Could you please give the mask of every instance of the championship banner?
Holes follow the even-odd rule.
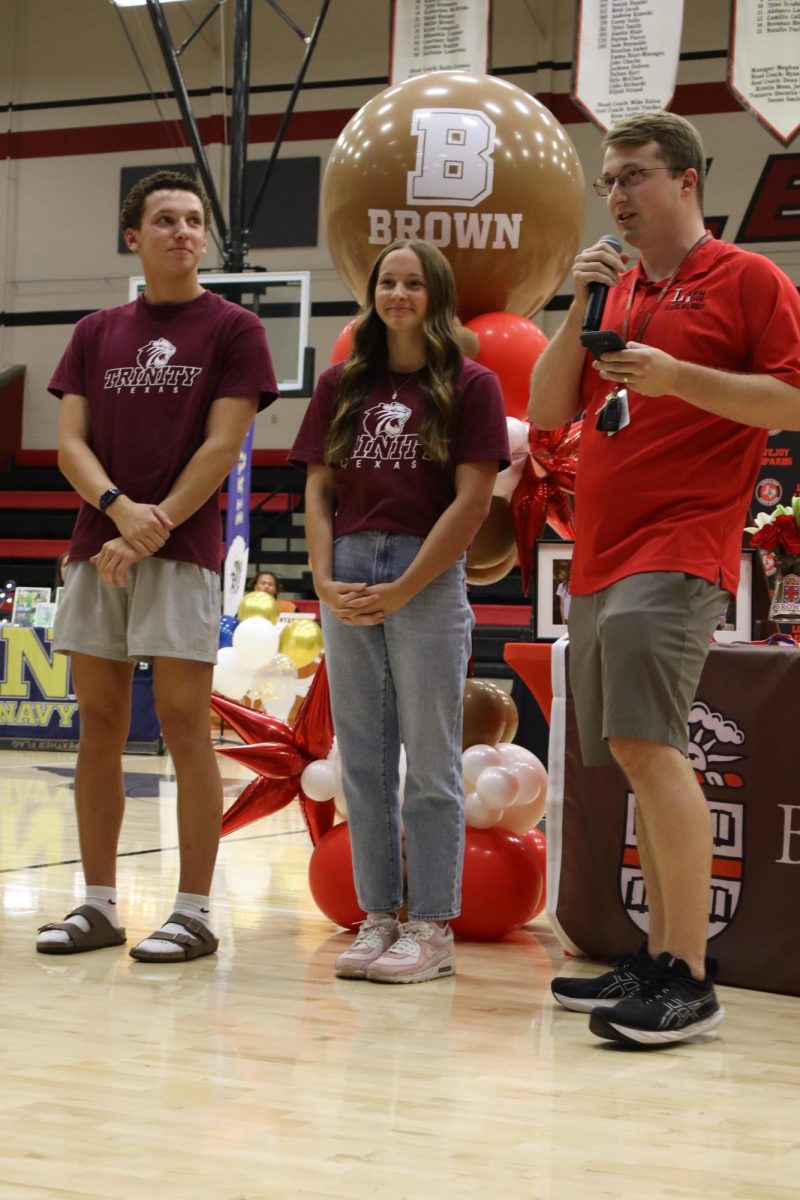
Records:
[[[249,553],[251,463],[255,424],[251,424],[241,450],[237,464],[230,472],[228,478],[225,545],[226,549],[223,582],[223,615],[235,616],[244,594]]]
[[[390,78],[391,85],[430,71],[452,70],[488,73],[490,62],[490,34],[491,0],[408,0],[393,0],[391,20]]]
[[[675,90],[683,19],[683,0],[672,0],[668,3],[655,3],[651,0],[578,0],[575,61],[572,90],[573,99],[592,121],[605,131],[620,120],[640,113],[664,109],[669,105]]]
[[[729,51],[728,84],[735,97],[782,145],[789,145],[800,129],[800,7],[796,0],[760,0],[757,4],[750,0],[734,0],[732,7],[731,34]]]
[[[796,744],[796,702],[800,687],[800,655],[794,646],[712,645],[689,719],[689,760],[708,800],[714,838],[709,910],[709,953],[719,961],[719,983],[800,995],[800,800],[797,793]],[[569,952],[606,960],[638,950],[648,930],[648,908],[637,843],[635,799],[617,766],[582,767],[573,703],[568,683],[566,638],[553,646],[552,671],[553,693],[547,809],[547,913],[563,945]]]

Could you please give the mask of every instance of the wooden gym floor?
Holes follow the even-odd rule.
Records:
[[[549,999],[549,979],[558,971],[593,973],[592,964],[566,961],[544,918],[498,945],[461,944],[455,978],[413,987],[393,988],[335,980],[332,961],[348,940],[317,912],[305,882],[310,845],[295,805],[222,841],[212,920],[221,943],[219,955],[182,966],[136,965],[123,948],[61,958],[34,953],[35,928],[83,900],[72,811],[73,755],[4,752],[0,756],[0,929],[3,1066],[0,1087],[0,1200],[461,1200],[592,1200],[596,1197],[787,1200],[800,1196],[800,1027],[797,998],[721,988],[729,1016],[718,1036],[705,1043],[643,1054],[615,1048],[588,1035],[586,1018],[559,1010]],[[176,882],[174,787],[167,758],[126,758],[128,807],[120,855],[120,905],[131,945],[169,913]],[[226,792],[232,802],[249,773],[225,762]]]

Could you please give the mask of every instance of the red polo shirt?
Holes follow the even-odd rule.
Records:
[[[590,594],[632,574],[654,571],[685,571],[736,592],[743,528],[769,430],[743,425],[705,412],[673,396],[645,397],[628,388],[631,424],[612,437],[595,430],[595,412],[610,388],[592,368],[588,352],[581,384],[586,415],[580,444],[576,485],[576,543],[571,576],[572,594]],[[764,257],[713,239],[697,249],[679,272],[640,339],[682,360],[733,373],[773,375],[800,390],[800,299],[796,287],[782,271]],[[602,326],[620,331],[632,286],[636,288],[628,326],[628,341],[635,341],[645,315],[654,308],[665,281],[649,282],[638,263],[609,294]]]

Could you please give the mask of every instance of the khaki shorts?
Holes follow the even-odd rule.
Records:
[[[570,681],[584,765],[604,765],[614,761],[606,743],[609,737],[632,737],[674,746],[686,755],[688,744],[688,719],[714,629],[730,598],[719,586],[683,572],[652,572],[632,575],[590,596],[572,596],[568,620]]]
[[[54,649],[66,653],[74,652],[117,661],[149,661],[160,656],[215,663],[217,657],[221,605],[219,576],[211,570],[188,563],[150,557],[141,560],[128,569],[126,587],[111,587],[102,582],[94,564],[85,561],[67,564],[65,585],[54,623]]]

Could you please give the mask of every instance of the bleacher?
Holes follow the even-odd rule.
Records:
[[[16,450],[7,469],[0,471],[0,585],[11,579],[24,586],[54,586],[55,560],[66,550],[80,500],[58,469],[55,450]],[[314,611],[316,607],[304,531],[304,471],[286,464],[286,450],[254,450],[251,480],[251,566],[273,570],[282,578],[285,594],[303,602],[302,606]],[[523,595],[518,568],[496,584],[469,588],[477,623],[473,637],[474,671],[477,676],[512,677],[512,673],[502,660],[504,642],[530,639],[530,605]],[[223,517],[227,504],[227,493],[222,494]]]

